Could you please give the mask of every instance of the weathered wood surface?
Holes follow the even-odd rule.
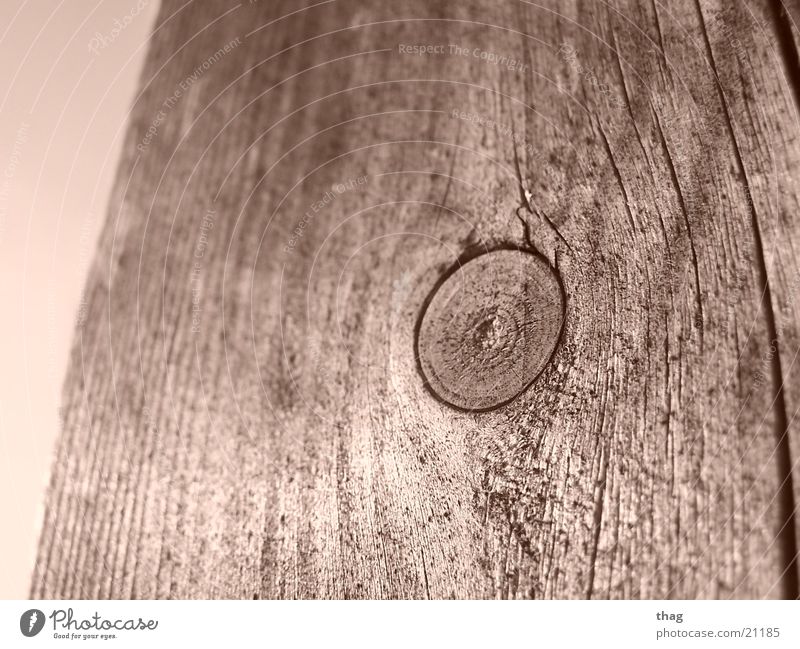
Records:
[[[595,2],[325,2],[183,3],[168,0],[162,9],[133,114],[109,216],[93,266],[64,393],[64,431],[57,451],[32,588],[33,597],[164,598],[439,597],[795,597],[800,388],[798,288],[800,138],[797,33],[778,6],[761,1]],[[415,330],[425,299],[459,257],[506,246],[538,250],[559,273],[566,298],[564,329],[552,359],[529,388],[508,404],[482,413],[454,409],[427,390],[415,358]],[[444,45],[444,53],[408,54],[399,45]],[[481,58],[482,51],[520,61],[515,67]],[[230,52],[201,67],[228,43]]]

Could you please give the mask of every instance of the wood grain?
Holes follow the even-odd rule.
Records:
[[[798,173],[800,169],[796,6],[785,12],[764,1],[464,2],[180,2],[165,0],[152,41],[104,231],[92,266],[64,392],[63,432],[56,454],[31,594],[43,598],[510,598],[797,597],[800,378]],[[430,394],[415,362],[415,328],[427,297],[462,254],[486,253],[502,246],[537,251],[558,271],[567,300],[561,343],[533,384],[508,404],[484,413],[459,411]]]

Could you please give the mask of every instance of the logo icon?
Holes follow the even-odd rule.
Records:
[[[20,618],[20,629],[23,635],[27,637],[31,637],[35,636],[43,629],[45,622],[45,615],[41,610],[35,609],[30,609],[22,614]]]

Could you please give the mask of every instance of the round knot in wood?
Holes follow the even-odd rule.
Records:
[[[417,329],[416,351],[420,370],[427,386],[438,398],[455,407],[467,410],[487,410],[507,403],[529,387],[550,359],[558,342],[564,321],[565,299],[560,280],[544,258],[534,253],[515,249],[504,249],[484,254],[458,266],[441,280],[428,299]]]

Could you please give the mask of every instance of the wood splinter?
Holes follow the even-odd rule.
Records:
[[[533,252],[517,249],[501,249],[478,256],[465,263],[459,263],[439,281],[426,302],[418,324],[416,350],[420,371],[427,386],[437,398],[456,408],[472,411],[489,410],[508,403],[530,386],[551,358],[560,337],[564,321],[565,295],[559,278],[544,258]]]

